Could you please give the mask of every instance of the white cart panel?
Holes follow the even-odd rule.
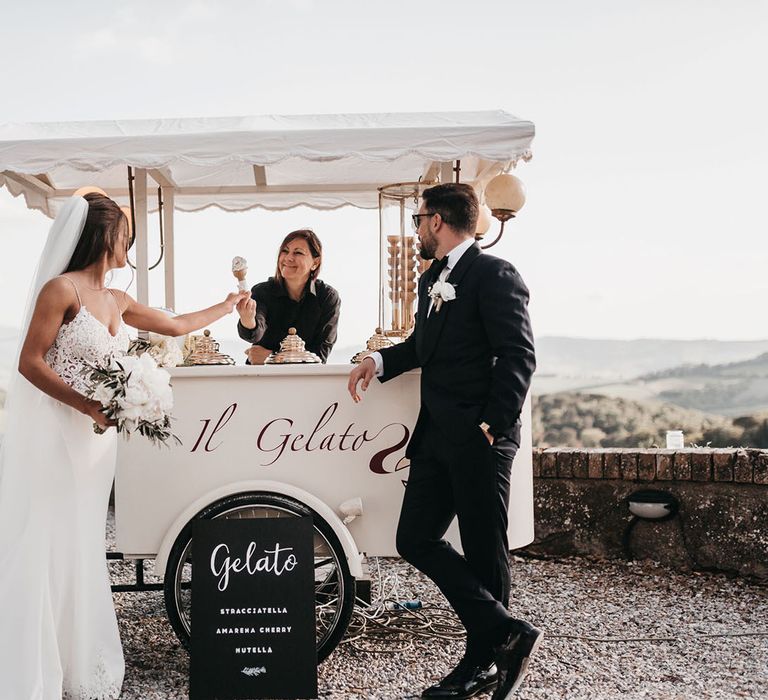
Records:
[[[350,523],[349,529],[360,551],[372,556],[395,556],[395,533],[407,470],[404,449],[418,413],[419,372],[411,372],[385,384],[373,382],[359,405],[353,403],[346,390],[349,365],[175,368],[173,374],[175,430],[184,445],[158,449],[139,437],[120,444],[116,482],[116,536],[118,549],[128,556],[154,556],[173,522],[189,505],[211,491],[229,483],[252,480],[276,481],[296,486],[316,496],[338,513],[340,503],[355,497],[362,498],[363,514]],[[522,547],[533,540],[533,497],[530,419],[530,406],[527,401],[523,414],[522,443],[512,470],[509,529],[510,548]],[[455,521],[447,537],[455,544],[459,542]]]

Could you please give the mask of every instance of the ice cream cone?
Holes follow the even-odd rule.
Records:
[[[232,273],[238,281],[238,291],[248,291],[248,286],[246,281],[247,269],[248,271],[246,259],[236,255],[232,262]]]

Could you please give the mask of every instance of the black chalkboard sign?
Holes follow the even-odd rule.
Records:
[[[290,518],[268,518],[233,520],[200,520],[193,525],[192,624],[190,694],[191,700],[279,698],[317,698],[317,667],[314,592],[313,529],[311,516]]]

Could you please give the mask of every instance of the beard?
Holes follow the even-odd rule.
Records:
[[[429,236],[424,236],[419,239],[419,254],[422,259],[427,260],[434,260],[437,246],[437,243],[433,237]]]

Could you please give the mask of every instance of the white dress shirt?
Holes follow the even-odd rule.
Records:
[[[475,238],[468,238],[454,248],[447,254],[448,260],[446,266],[441,272],[438,278],[439,281],[445,281],[462,256],[475,242]],[[383,356],[377,351],[368,356],[374,361],[376,368],[375,376],[379,377],[383,375]],[[429,318],[434,302],[431,298],[426,316]]]

